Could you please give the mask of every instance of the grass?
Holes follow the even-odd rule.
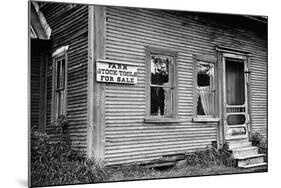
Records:
[[[123,181],[130,180],[153,179],[179,177],[185,177],[209,175],[232,174],[238,173],[255,172],[252,170],[247,170],[239,169],[234,167],[235,163],[228,150],[224,146],[221,150],[217,150],[215,147],[209,146],[203,150],[187,154],[184,161],[174,167],[158,168],[149,168],[142,166],[132,165],[128,166],[106,167],[105,168],[94,160],[87,159],[82,153],[73,148],[68,136],[62,131],[61,139],[54,142],[45,134],[34,131],[31,136],[31,182],[32,186],[62,185],[65,184],[92,183],[110,181]],[[267,146],[260,135],[257,134],[252,137],[252,142],[259,147],[260,152],[267,153]]]
[[[230,167],[223,165],[219,165],[215,164],[207,167],[197,166],[188,166],[186,165],[178,167],[176,166],[171,168],[167,168],[162,170],[149,169],[145,167],[135,166],[135,165],[123,167],[113,168],[108,168],[107,170],[109,177],[107,181],[123,181],[130,180],[153,179],[165,178],[180,177],[188,177],[208,175],[234,174],[243,173],[254,172],[253,170],[234,168],[236,167]]]
[[[186,156],[184,161],[174,167],[157,169],[134,165],[128,166],[123,166],[107,168],[108,177],[107,181],[124,181],[128,180],[151,179],[167,178],[176,177],[187,177],[208,175],[212,175],[233,174],[242,173],[255,172],[255,169],[240,169],[235,167],[235,161],[232,157],[231,153],[224,146],[221,150],[217,150],[215,147],[209,146],[203,150],[190,153]]]
[[[97,162],[93,159],[88,159],[79,151],[75,149],[67,137],[61,136],[59,140],[53,141],[45,134],[34,131],[31,136],[31,186],[39,186],[62,185],[69,184],[90,183],[103,182],[107,179],[107,174],[103,167]]]

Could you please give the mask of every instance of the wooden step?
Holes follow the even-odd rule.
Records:
[[[252,155],[254,155],[258,154],[258,148],[256,147],[242,147],[244,148],[240,148],[232,149],[232,154],[234,159],[236,159],[240,157],[244,157]]]
[[[236,137],[238,138],[234,137],[232,138],[228,138],[226,141],[226,142],[230,142],[235,141],[233,142],[238,141],[243,141],[241,142],[245,141],[245,142],[250,140],[248,138],[244,138]]]
[[[252,146],[252,143],[247,140],[234,140],[236,141],[231,141],[227,142],[228,146],[229,151],[230,150],[238,148],[248,147]]]
[[[262,163],[264,162],[264,158],[265,154],[259,154],[255,155],[251,155],[242,157],[238,157],[237,159],[237,163],[238,167],[240,167],[244,166],[257,164]]]
[[[265,162],[262,163],[252,164],[239,167],[239,168],[244,169],[252,169],[259,170],[263,170],[267,168],[267,163]]]

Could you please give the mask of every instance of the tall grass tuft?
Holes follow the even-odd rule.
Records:
[[[106,172],[102,166],[92,159],[87,159],[81,152],[76,150],[72,147],[71,143],[67,138],[62,136],[60,140],[56,141],[51,141],[49,137],[45,134],[40,133],[36,131],[32,131],[31,136],[31,186],[37,186],[60,185],[66,184],[89,183],[102,182],[106,180],[108,176]]]
[[[220,150],[219,150],[212,146],[207,146],[207,148],[203,150],[190,153],[186,155],[187,165],[197,166],[205,168],[210,166],[211,165],[218,165],[235,166],[235,161],[232,157],[231,153],[227,150],[225,146]]]
[[[267,161],[267,153],[268,155],[267,151],[268,151],[267,141],[260,133],[256,132],[251,135],[251,139],[252,145],[258,147],[258,149],[259,153],[264,154],[266,154],[265,161]]]

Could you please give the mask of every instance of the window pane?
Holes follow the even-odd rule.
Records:
[[[57,66],[56,71],[56,89],[60,89],[65,87],[65,59],[61,59],[61,60],[56,61],[56,68]]]
[[[237,125],[244,124],[246,120],[245,115],[241,114],[239,115],[229,115],[227,118],[227,123],[230,125]]]
[[[214,70],[214,65],[210,63],[199,62],[198,64],[197,62],[197,85],[198,87],[202,87],[209,88],[209,89],[213,88]]]
[[[197,85],[201,87],[210,86],[210,79],[209,75],[205,74],[198,74],[197,77]]]
[[[64,92],[65,91],[61,90],[57,92],[56,93],[56,115],[58,119],[61,115],[65,114],[64,113],[64,96],[65,98],[64,93]]]
[[[241,105],[245,103],[245,92],[244,73],[244,64],[241,59],[240,63],[239,61],[238,63],[237,60],[232,60],[228,59],[230,60],[226,60],[226,90],[227,100],[227,104],[232,105]]]
[[[215,116],[214,97],[215,97],[214,86],[214,64],[210,63],[203,62],[199,62],[196,64],[197,80],[197,115],[202,116]]]
[[[56,95],[56,104],[57,102],[56,106],[57,105],[56,109],[57,111],[56,110],[57,119],[61,114],[62,103],[61,98],[61,92],[57,92]]]
[[[197,98],[198,96],[197,103],[197,115],[205,115],[203,107],[201,102],[201,98],[199,94],[198,94]]]
[[[171,95],[171,89],[169,88],[155,87],[151,87],[151,107],[150,111],[152,116],[170,116],[172,111],[171,101],[172,96]]]
[[[168,56],[151,55],[151,84],[162,85],[169,82],[169,65],[170,65],[172,61],[172,57]]]
[[[198,97],[197,102],[197,115],[202,115],[213,116],[215,115],[214,100],[214,92],[210,91],[202,90],[198,90],[197,97]]]
[[[61,74],[60,82],[60,86],[61,88],[65,86],[65,59],[62,59],[61,66],[61,72],[60,76]]]
[[[57,61],[56,64],[57,69],[56,70],[56,89],[59,89],[60,87],[60,80],[61,66],[61,61]]]

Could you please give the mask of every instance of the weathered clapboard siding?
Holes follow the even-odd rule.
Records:
[[[40,52],[34,48],[32,48],[31,51],[31,58],[30,81],[31,79],[30,88],[30,112],[31,124],[30,124],[32,128],[34,127],[38,128],[39,122],[39,115],[40,109],[39,111],[40,105],[40,61]]]
[[[258,52],[252,57],[251,62],[251,98],[252,104],[251,102],[252,122],[252,128],[254,132],[260,132],[266,139],[267,137],[267,94],[268,96],[267,89],[267,57],[266,50],[262,51],[264,52]]]
[[[49,41],[45,40],[35,39],[31,39],[30,43],[31,51],[30,49],[31,54],[30,65],[30,123],[32,129],[36,128],[37,129],[41,131],[44,131],[46,118],[45,114],[46,108],[45,110],[46,102],[46,68],[48,49],[49,45]]]
[[[267,110],[266,103],[267,90],[266,53],[266,41],[258,36],[253,32],[239,27],[235,28],[222,24],[216,20],[198,19],[198,16],[176,15],[170,12],[158,10],[128,8],[106,7],[106,59],[131,62],[138,64],[138,85],[131,85],[105,84],[105,164],[109,165],[134,162],[142,162],[153,159],[159,158],[163,155],[193,151],[205,147],[213,141],[216,141],[217,132],[215,123],[193,123],[191,120],[193,112],[193,74],[192,55],[196,54],[216,56],[215,46],[226,46],[235,48],[249,52],[253,54],[251,61],[252,103],[252,119],[253,129],[266,134],[266,114]],[[145,63],[145,47],[146,45],[172,49],[178,52],[178,116],[188,120],[182,123],[158,124],[152,124],[144,123],[145,113],[145,102],[146,98],[145,87],[146,82]]]
[[[185,102],[190,105],[179,105],[179,116],[183,117],[187,114],[192,115],[192,106],[189,107],[192,102],[192,54],[184,54],[184,45],[179,40],[175,41],[166,35],[161,37],[159,33],[151,31],[149,24],[144,28],[141,16],[146,14],[142,14],[138,17],[132,14],[134,10],[128,13],[129,9],[119,11],[115,9],[108,8],[107,11],[106,56],[109,59],[138,63],[138,84],[135,86],[126,86],[112,85],[108,84],[106,88],[106,104],[105,108],[106,114],[106,130],[106,143],[105,160],[106,164],[114,164],[132,162],[141,162],[153,159],[169,154],[190,151],[202,148],[216,139],[216,125],[195,125],[190,123],[155,125],[142,123],[145,116],[145,57],[144,46],[149,45],[174,49],[179,51],[178,67],[184,70],[181,72],[186,72],[183,77],[179,77],[178,83],[179,93],[178,92],[179,103]],[[153,26],[157,19],[150,18]],[[190,62],[190,66],[185,66],[183,62]],[[189,95],[189,98],[182,97],[186,94]],[[139,18],[139,23],[134,19]],[[128,18],[132,16],[132,20]]]
[[[68,53],[67,90],[67,115],[69,122],[69,132],[71,140],[76,147],[86,152],[87,144],[87,90],[87,75],[88,41],[88,6],[84,5],[57,3],[48,3],[41,9],[48,23],[52,29],[52,34],[51,53],[60,47],[69,45]],[[57,131],[51,123],[52,81],[52,58],[48,64],[47,79],[47,130],[52,137],[56,138],[57,134]]]

